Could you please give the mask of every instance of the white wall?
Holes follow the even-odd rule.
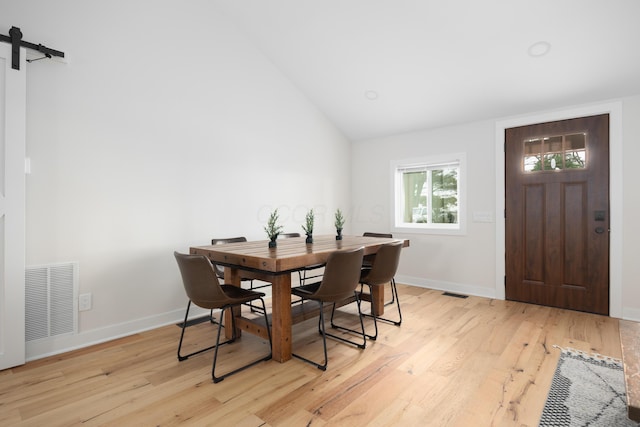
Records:
[[[500,219],[501,212],[496,212],[496,172],[504,169],[496,160],[496,124],[510,119],[504,118],[492,121],[484,121],[358,142],[353,144],[352,211],[360,220],[354,226],[355,232],[372,231],[388,231],[390,227],[390,160],[429,156],[444,153],[467,152],[468,165],[467,234],[463,236],[452,236],[409,234],[401,236],[411,240],[411,246],[404,251],[397,278],[404,283],[482,296],[504,298],[504,287],[500,279],[505,273],[496,269],[496,236],[496,223],[504,223]],[[617,245],[612,253],[616,258],[611,260],[614,305],[619,305],[616,316],[640,321],[640,288],[637,284],[640,268],[637,257],[640,240],[640,229],[634,215],[640,210],[640,194],[635,187],[640,180],[640,170],[635,164],[640,155],[640,96],[633,96],[618,101],[622,107],[622,136],[617,142],[622,146],[612,161],[612,168],[622,168],[621,180],[611,181],[615,185],[622,181],[622,188],[611,188],[616,198],[611,213],[621,219],[621,230],[611,230],[617,237],[611,241]],[[473,212],[493,212],[494,223],[473,223]],[[597,107],[574,107],[575,111],[589,111]],[[530,116],[543,116],[554,113],[533,112]],[[611,174],[618,174],[619,170],[613,170]]]
[[[457,126],[411,133],[354,143],[352,150],[353,165],[352,182],[352,211],[358,217],[354,225],[356,234],[366,231],[388,232],[390,228],[391,179],[390,160],[399,160],[443,154],[467,152],[467,234],[462,236],[411,234],[393,236],[410,238],[410,247],[403,251],[398,278],[401,282],[458,292],[491,297],[495,297],[495,223],[476,223],[471,221],[474,211],[495,212],[495,159],[493,146],[494,124],[491,120]]]
[[[640,224],[638,220],[638,214],[640,210],[640,191],[637,186],[640,181],[640,169],[637,164],[640,157],[640,100],[640,96],[634,96],[623,100],[623,210],[623,228],[622,232],[623,242],[622,283],[623,318],[640,321],[640,264],[639,260],[640,250]]]
[[[300,231],[307,208],[316,208],[316,232],[333,233],[333,212],[337,206],[348,212],[350,150],[348,141],[207,1],[112,1],[106,2],[26,0],[0,2],[0,31],[6,34],[11,26],[21,27],[25,40],[61,50],[69,56],[68,64],[43,60],[27,65],[27,154],[31,159],[32,173],[27,176],[27,265],[79,261],[80,293],[93,293],[93,310],[79,313],[79,335],[27,346],[28,359],[178,320],[183,316],[186,300],[172,251],[187,251],[190,245],[207,244],[210,238],[243,235],[250,239],[266,239],[263,229],[270,210],[279,207],[286,231]]]

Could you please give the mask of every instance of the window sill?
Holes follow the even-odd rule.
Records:
[[[458,225],[452,226],[446,225],[445,224],[438,226],[418,226],[414,225],[410,226],[392,226],[390,230],[394,233],[403,234],[420,234],[443,235],[466,235],[466,230],[462,227]]]

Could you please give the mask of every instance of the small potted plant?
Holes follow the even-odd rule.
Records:
[[[334,223],[336,230],[336,240],[342,240],[342,231],[345,221],[343,214],[340,209],[337,209],[335,213],[335,223]]]
[[[269,248],[273,248],[277,246],[276,240],[283,228],[282,226],[277,224],[278,218],[279,218],[277,209],[275,209],[270,215],[267,225],[264,229],[268,236],[270,240],[268,246]]]
[[[302,227],[307,237],[306,239],[306,243],[313,243],[313,236],[314,218],[314,214],[313,209],[311,209],[307,212],[306,216],[305,221],[306,219],[306,225],[302,225]]]

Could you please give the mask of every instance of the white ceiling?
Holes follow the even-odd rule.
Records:
[[[352,141],[441,126],[570,106],[640,93],[640,0],[216,0],[217,5],[282,72]],[[529,54],[530,47],[541,40],[552,46],[546,55],[536,57]],[[377,100],[367,100],[366,91],[377,91]]]

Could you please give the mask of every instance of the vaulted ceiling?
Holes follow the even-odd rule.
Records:
[[[640,94],[640,0],[216,0],[216,5],[313,104],[321,111],[352,141],[484,119],[503,117]]]

